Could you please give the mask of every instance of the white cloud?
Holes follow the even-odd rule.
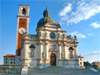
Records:
[[[84,57],[84,61],[88,61],[91,62],[96,61],[100,61],[100,50],[96,51],[93,51],[89,53],[83,54]]]
[[[63,10],[60,11],[59,16],[66,16],[66,14],[70,12],[72,9],[72,4],[68,3],[67,6],[64,7]]]
[[[94,22],[89,26],[92,26],[94,28],[99,28],[100,26],[100,24],[96,23],[98,22]]]
[[[86,38],[86,36],[81,33],[79,33],[75,36],[78,36],[80,38]]]
[[[73,36],[78,34],[78,31],[74,31],[74,32],[68,34],[71,34]]]
[[[87,55],[96,54],[100,54],[100,50],[96,51],[94,51],[87,53],[83,54],[83,55]]]
[[[98,0],[99,1],[95,1],[91,0],[91,1],[86,2],[88,1],[82,1],[78,2],[78,4],[75,11],[72,11],[68,16],[66,11],[65,13],[64,11],[64,15],[60,17],[61,19],[62,20],[67,22],[67,24],[75,23],[75,24],[83,20],[87,20],[88,19],[92,16],[97,15],[95,14],[100,13],[100,1]],[[74,6],[74,8],[75,8],[75,7]]]
[[[86,35],[90,36],[94,34],[89,33]]]
[[[75,35],[79,38],[85,38],[87,37],[83,34],[78,32],[79,31],[75,31],[71,33],[68,34],[71,34],[73,37]]]

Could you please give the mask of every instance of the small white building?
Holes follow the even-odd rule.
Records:
[[[15,56],[17,55],[14,55],[8,54],[4,56],[4,65],[15,65]]]
[[[80,54],[78,57],[79,57],[79,67],[81,68],[85,68],[84,65],[83,58]]]

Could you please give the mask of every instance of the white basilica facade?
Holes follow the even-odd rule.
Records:
[[[37,24],[37,28],[36,30],[37,34],[36,35],[24,34],[23,33],[23,37],[21,45],[22,45],[21,52],[21,64],[26,65],[26,67],[30,67],[35,68],[35,67],[44,68],[50,66],[59,66],[69,68],[79,68],[78,51],[78,43],[77,38],[75,35],[73,39],[71,36],[72,35],[66,35],[66,31],[61,30],[61,28],[60,24],[58,24],[51,18],[50,17],[50,13],[47,9],[46,7],[46,11],[45,9],[43,13],[43,18],[41,18]]]

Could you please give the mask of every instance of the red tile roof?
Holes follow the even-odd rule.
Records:
[[[3,56],[6,57],[15,57],[17,55],[6,54],[8,55]]]
[[[83,58],[85,57],[79,56],[77,57],[82,58]]]

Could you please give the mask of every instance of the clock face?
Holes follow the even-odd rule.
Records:
[[[51,32],[50,34],[50,38],[53,39],[55,39],[56,36],[54,32]]]
[[[19,28],[19,33],[22,34],[26,32],[26,29],[24,28]]]

